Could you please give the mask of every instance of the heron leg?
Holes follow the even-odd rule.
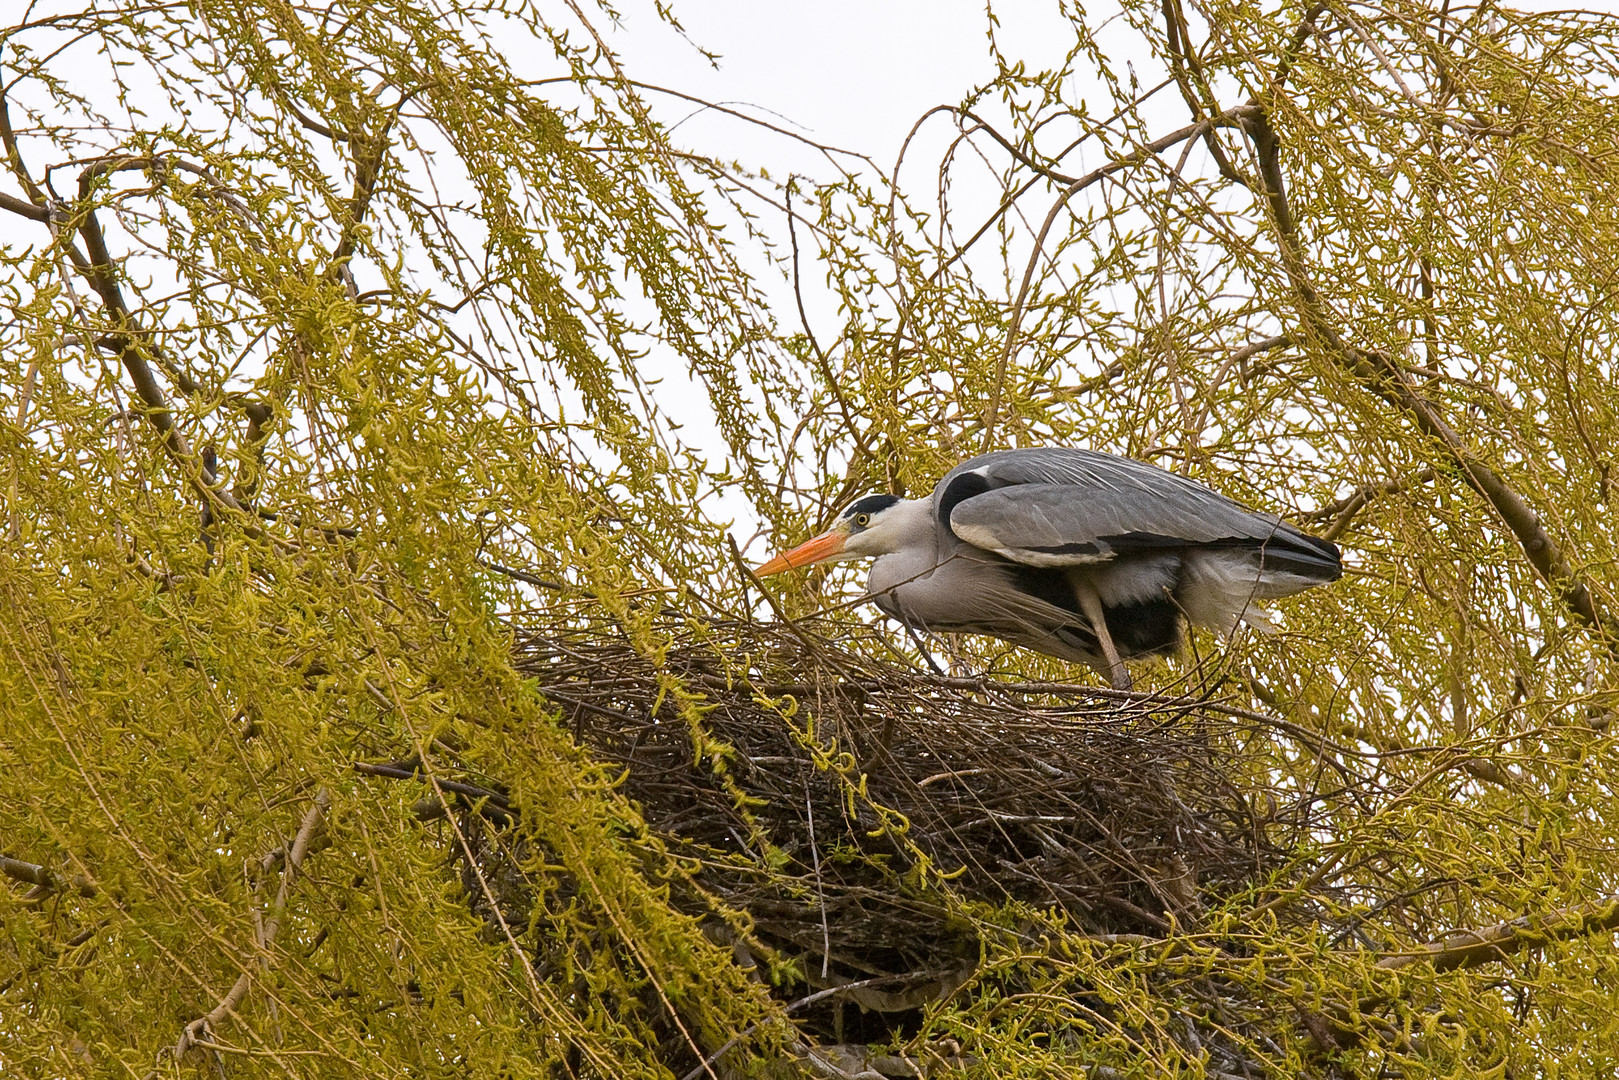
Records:
[[[927,663],[929,667],[936,676],[944,677],[946,673],[936,661],[927,648],[919,632],[907,622],[901,620],[902,624],[913,643]]]
[[[1132,688],[1131,677],[1114,643],[1106,623],[1104,610],[1099,595],[1089,582],[1077,579],[1073,584],[1075,595],[1082,612],[1091,624],[1108,667],[1109,680],[1114,689],[1128,690]]]

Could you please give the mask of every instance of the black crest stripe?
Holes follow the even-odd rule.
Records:
[[[843,517],[847,518],[860,513],[875,514],[887,509],[901,501],[897,496],[884,494],[868,496],[858,500],[844,512]]]

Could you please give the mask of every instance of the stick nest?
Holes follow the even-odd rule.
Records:
[[[1194,920],[1202,897],[1244,885],[1282,860],[1254,800],[1274,801],[1236,785],[1228,735],[1241,723],[1215,705],[1066,684],[1030,684],[932,675],[856,643],[835,643],[805,626],[728,624],[682,639],[657,663],[618,640],[583,633],[536,634],[519,641],[519,666],[558,707],[583,748],[623,773],[621,787],[671,853],[688,859],[703,898],[687,897],[695,910],[718,899],[752,919],[751,944],[797,960],[811,985],[953,969],[976,957],[982,913],[1014,901],[1025,923],[1058,912],[1083,933],[1155,933]],[[670,677],[701,707],[700,720],[682,711]]]

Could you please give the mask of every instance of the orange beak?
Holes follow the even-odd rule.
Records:
[[[842,553],[848,534],[846,529],[835,527],[803,544],[777,556],[755,569],[755,574],[761,577],[781,572],[789,569],[812,565],[834,558]]]

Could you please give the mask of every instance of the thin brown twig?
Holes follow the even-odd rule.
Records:
[[[255,962],[250,962],[230,989],[209,1012],[185,1025],[179,1039],[170,1053],[174,1061],[178,1061],[240,1007],[252,983],[255,971],[268,968],[269,950],[278,935],[292,883],[309,852],[312,841],[330,802],[330,790],[321,787],[304,818],[291,846],[268,853],[260,862],[262,871],[268,872],[281,865],[281,878],[273,908],[256,936],[259,955]],[[148,1080],[159,1075],[155,1068],[148,1075]]]
[[[1127,154],[1120,156],[1077,179],[1060,194],[1035,237],[1033,246],[1012,310],[984,414],[984,447],[992,447],[1010,358],[1014,350],[1036,271],[1044,253],[1044,244],[1061,211],[1074,196],[1113,173],[1135,166],[1180,143],[1221,126],[1237,126],[1245,122],[1248,114],[1258,107],[1250,105],[1239,107],[1212,119],[1203,120],[1144,144]]]

